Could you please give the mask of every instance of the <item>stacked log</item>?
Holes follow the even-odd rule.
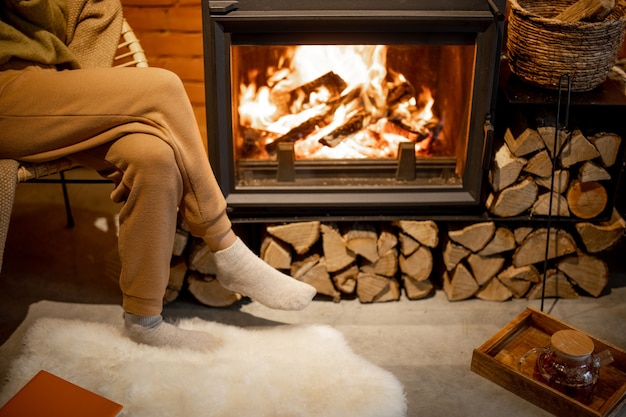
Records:
[[[212,307],[229,307],[242,299],[241,295],[228,290],[221,285],[216,277],[213,255],[206,244],[201,240],[192,237],[183,221],[179,221],[176,234],[172,255],[169,280],[164,297],[164,304],[170,303],[177,299],[183,291],[187,291],[203,304]]]
[[[624,235],[626,222],[614,209],[612,217],[605,221],[585,221],[561,223],[548,229],[539,222],[482,221],[471,224],[438,224],[433,221],[399,220],[388,222],[362,222],[324,223],[317,221],[265,225],[265,234],[260,245],[260,256],[267,263],[299,280],[313,285],[321,297],[334,301],[356,298],[363,303],[397,301],[403,293],[410,301],[430,297],[440,287],[451,302],[475,298],[492,301],[504,301],[514,298],[566,297],[573,298],[583,295],[598,297],[607,292],[608,268],[598,254],[617,244]],[[189,291],[200,303],[213,307],[225,307],[237,303],[243,297],[222,287],[216,277],[213,255],[204,242],[194,238],[182,227],[178,230],[171,266],[170,280],[163,302],[173,302],[182,291]]]
[[[415,300],[425,298],[434,292],[435,287],[431,276],[434,268],[433,251],[439,244],[439,228],[435,222],[431,221],[418,221],[400,220],[393,223],[398,230],[398,239],[400,243],[400,260],[399,265],[401,273],[401,278],[407,299]]]
[[[353,222],[345,223],[297,222],[266,226],[265,235],[261,243],[260,256],[265,262],[299,280],[313,285],[321,296],[338,302],[343,298],[357,298],[364,303],[395,301],[400,300],[402,288],[409,299],[418,299],[427,297],[435,291],[435,283],[431,280],[434,264],[433,250],[438,246],[438,227],[434,221],[401,220],[396,222],[370,223]],[[212,307],[223,307],[231,305],[241,300],[242,296],[227,290],[221,286],[216,278],[213,255],[204,242],[190,237],[181,224],[177,234],[177,242],[172,260],[170,279],[164,302],[173,302],[184,289],[190,292],[199,302]]]
[[[502,144],[495,153],[489,175],[491,190],[485,205],[492,215],[503,218],[525,215],[534,216],[553,216],[578,218],[586,220],[596,218],[605,212],[609,199],[605,184],[613,179],[609,170],[615,165],[622,137],[614,133],[602,132],[587,136],[578,129],[570,132],[547,126],[535,128],[526,128],[516,137],[510,128],[506,130]]]
[[[263,260],[278,269],[287,269],[285,264],[290,263],[289,271],[292,277],[313,285],[320,294],[337,302],[344,298],[356,297],[363,303],[394,301],[400,299],[402,286],[410,299],[424,298],[435,290],[430,278],[433,268],[433,256],[431,250],[438,245],[438,227],[433,221],[399,221],[378,224],[354,222],[342,223],[298,222],[289,224],[269,226],[261,247],[281,246],[286,250],[284,263],[279,261],[266,250],[260,253]],[[297,244],[303,240],[307,241],[306,245]]]
[[[452,228],[448,231],[443,257],[445,269],[443,276],[443,289],[450,302],[473,298],[494,301],[504,301],[513,298],[576,298],[581,294],[598,297],[606,291],[608,282],[608,267],[602,259],[595,255],[614,246],[622,237],[626,228],[626,223],[615,209],[609,221],[576,223],[569,231],[563,224],[549,229],[543,226],[522,226],[511,224],[496,224],[492,222],[484,222]]]

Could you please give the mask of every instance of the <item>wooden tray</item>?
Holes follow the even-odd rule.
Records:
[[[626,394],[626,352],[616,347],[589,335],[595,344],[595,354],[609,348],[615,361],[609,365],[602,367],[594,398],[590,405],[586,405],[573,399],[541,382],[532,378],[532,366],[525,366],[518,372],[518,360],[533,347],[543,347],[549,345],[551,335],[558,330],[567,329],[576,329],[541,312],[528,307],[525,311],[482,345],[473,351],[471,370],[551,413],[560,417],[597,417],[616,416],[623,407]]]

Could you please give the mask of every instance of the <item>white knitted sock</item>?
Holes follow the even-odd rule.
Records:
[[[161,315],[155,316],[140,316],[125,312],[124,315],[126,332],[130,339],[136,342],[158,347],[167,347],[188,349],[196,351],[210,351],[215,349],[221,344],[220,340],[211,334],[206,332],[182,329],[164,321]]]
[[[316,289],[312,286],[284,274],[267,264],[248,248],[238,237],[236,242],[228,248],[214,253],[214,258],[217,270],[217,279],[225,288],[249,297],[254,300],[270,308],[284,310],[300,310],[308,305],[316,293]]]

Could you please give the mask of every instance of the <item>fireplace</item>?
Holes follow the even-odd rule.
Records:
[[[236,1],[207,1],[203,9],[209,158],[228,203],[231,219],[321,216],[355,217],[413,216],[422,213],[464,213],[480,209],[484,193],[484,173],[491,154],[495,100],[505,0],[451,0],[436,2],[421,0],[305,1],[271,0],[244,0]]]

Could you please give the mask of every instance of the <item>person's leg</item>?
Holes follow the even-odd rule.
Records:
[[[163,298],[169,277],[169,269],[177,218],[177,209],[183,191],[182,180],[170,146],[165,142],[153,136],[144,134],[130,134],[121,138],[73,156],[81,162],[98,170],[102,175],[111,179],[116,186],[110,196],[113,201],[123,203],[119,216],[120,223],[118,244],[121,262],[120,287],[122,291],[125,325],[128,336],[135,341],[155,346],[165,346],[198,350],[209,350],[221,344],[212,334],[181,329],[164,321],[161,315]]]
[[[180,80],[173,73],[153,68],[139,69],[101,69],[58,72],[38,69],[12,74],[0,93],[0,156],[33,160],[48,159],[94,148],[130,134],[141,134],[166,143],[171,149],[182,183],[182,201],[179,207],[194,235],[202,237],[216,254],[218,266],[218,278],[225,286],[275,308],[298,309],[304,307],[315,294],[315,289],[269,267],[239,242],[233,233],[225,211],[225,202],[211,170],[193,114],[192,109]],[[130,313],[147,314],[157,308],[160,300],[132,295],[124,300],[135,300],[125,307]],[[120,173],[129,168],[121,162],[128,152],[120,150],[117,157],[107,156]],[[128,211],[140,217],[149,218],[145,223],[159,222],[158,213],[150,210],[137,214],[137,208]],[[143,274],[133,272],[130,279],[140,281],[132,287],[144,291],[149,279]],[[153,274],[152,283],[163,290],[167,282],[167,270],[162,270],[159,280]],[[165,264],[164,258],[154,261],[155,271]],[[166,246],[166,238],[155,238],[154,244]],[[129,186],[128,181],[122,181],[125,187]],[[140,231],[128,234],[137,236]],[[126,161],[127,166],[134,161]]]

